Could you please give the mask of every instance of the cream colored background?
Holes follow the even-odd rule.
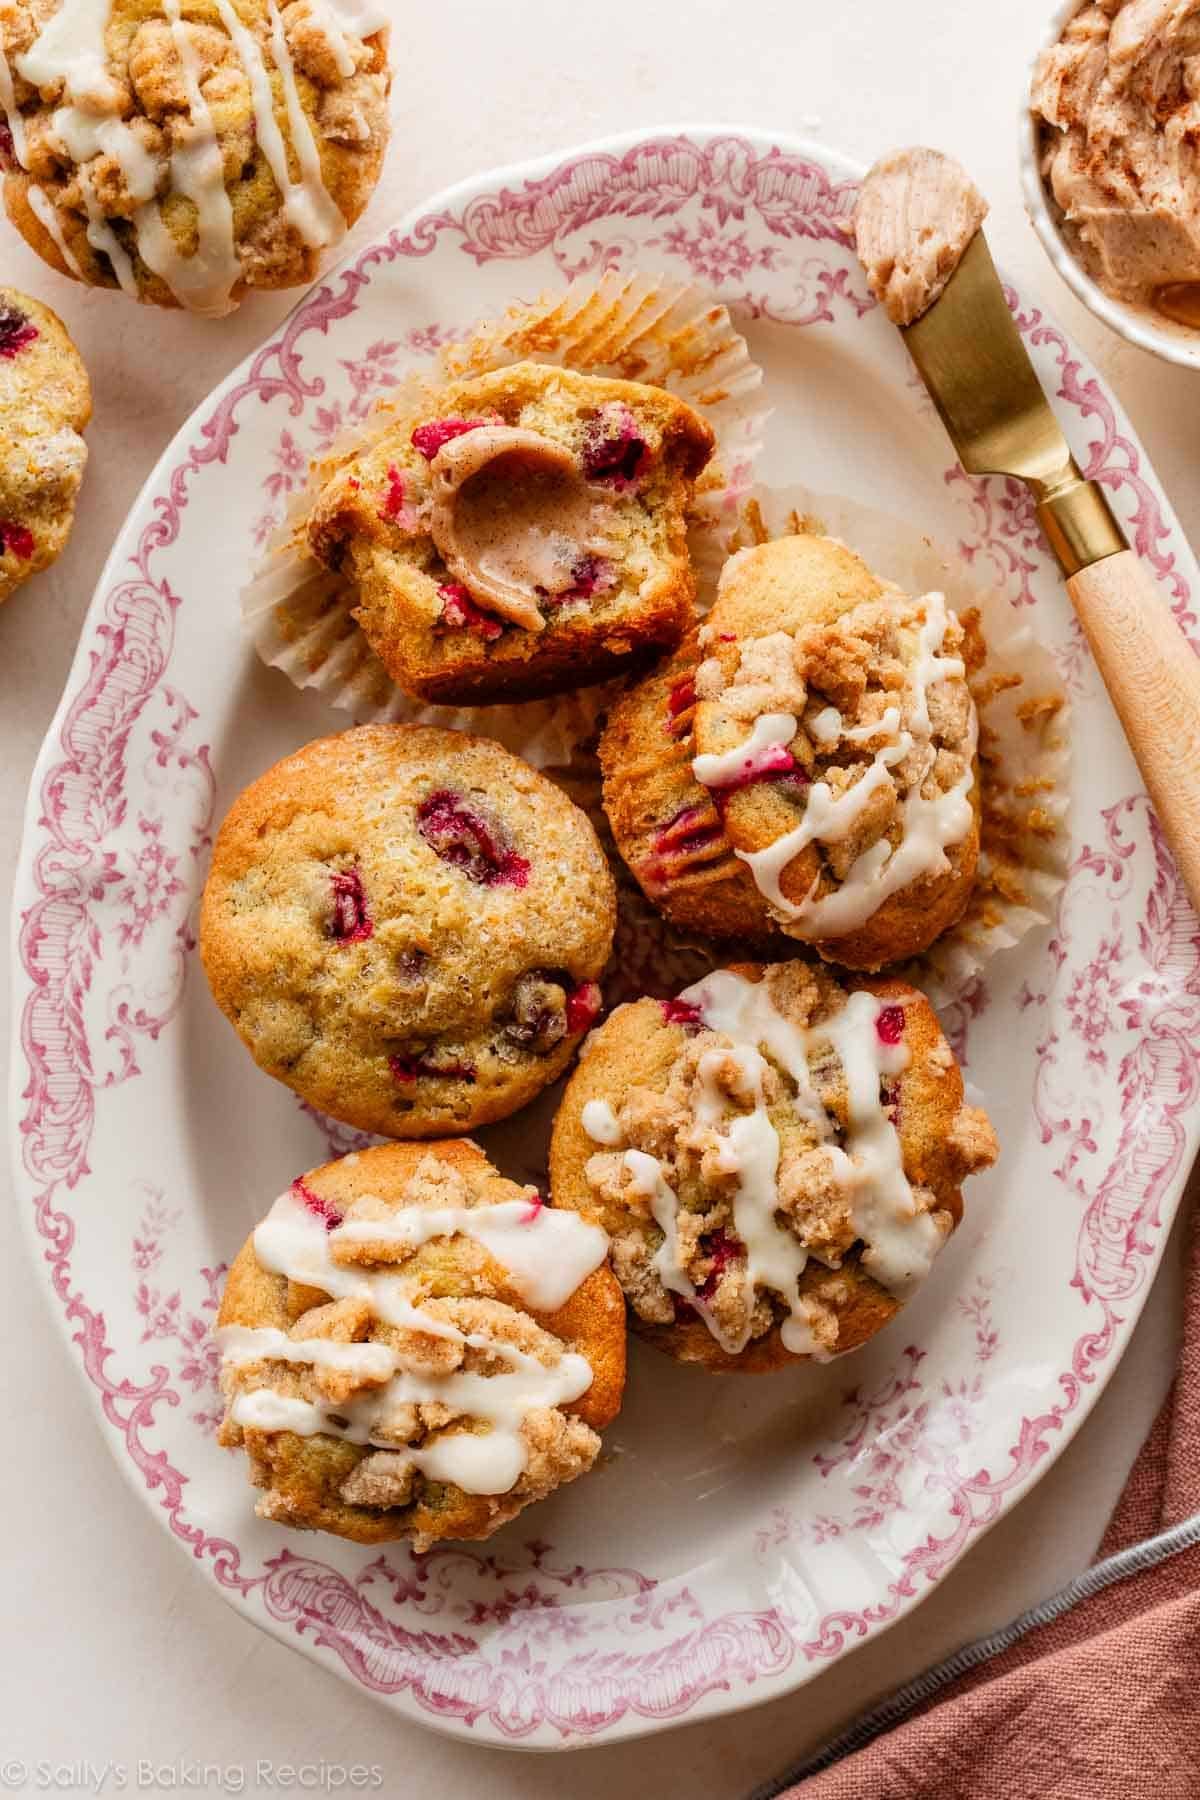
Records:
[[[884,1691],[973,1635],[1000,1623],[1084,1566],[1170,1373],[1178,1308],[1178,1254],[1173,1251],[1122,1368],[1079,1438],[1031,1498],[993,1532],[913,1618],[790,1699],[724,1721],[621,1747],[542,1759],[474,1749],[402,1722],[241,1620],[192,1571],[123,1483],[14,1229],[0,1271],[9,1378],[3,1483],[4,1624],[0,1647],[0,1777],[5,1757],[128,1763],[133,1791],[137,1758],[246,1764],[249,1793],[255,1760],[380,1764],[390,1794],[605,1800],[613,1793],[673,1800],[738,1797]],[[1200,533],[1195,461],[1200,381],[1122,345],[1078,306],[1051,271],[1019,206],[1015,123],[1025,64],[1049,6],[1045,0],[854,0],[509,0],[441,0],[423,7],[395,3],[395,136],[386,177],[357,236],[369,235],[434,190],[474,172],[631,127],[693,122],[743,124],[813,135],[865,161],[896,141],[928,140],[964,158],[993,203],[992,246],[1089,349],[1118,389],[1194,541]],[[68,555],[0,613],[1,858],[15,858],[29,770],[61,690],[84,612],[110,542],[152,464],[186,416],[289,307],[285,297],[260,301],[216,325],[137,310],[115,297],[90,294],[51,274],[0,223],[0,278],[44,298],[64,315],[94,375],[92,462]]]

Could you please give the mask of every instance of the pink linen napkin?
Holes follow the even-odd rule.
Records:
[[[758,1800],[1024,1800],[1200,1800],[1200,1215],[1192,1216],[1183,1344],[1174,1384],[1136,1463],[1091,1569],[1068,1589],[994,1638],[957,1656],[873,1713],[812,1762],[760,1790]]]

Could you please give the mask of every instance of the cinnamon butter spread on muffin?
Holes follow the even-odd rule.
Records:
[[[598,748],[603,774],[603,803],[617,847],[647,897],[677,926],[717,937],[767,938],[777,929],[747,867],[734,854],[714,799],[693,775],[696,670],[702,658],[696,632],[692,630],[674,654],[629,689],[613,704]]]
[[[695,777],[712,794],[731,842],[781,929],[843,966],[871,970],[918,955],[960,917],[970,897],[979,857],[978,719],[966,678],[979,649],[938,592],[912,599],[876,579],[856,555],[832,539],[799,534],[739,552],[724,568],[715,607],[700,636],[708,654],[696,673]]]
[[[87,448],[81,435],[91,416],[91,389],[86,369],[62,321],[47,307],[12,288],[0,287],[0,603],[27,579],[52,564],[64,549],[73,525],[76,501],[87,460]]]
[[[599,982],[615,929],[615,883],[586,816],[549,780],[491,741],[433,728],[383,725],[357,728],[306,746],[258,778],[235,802],[217,838],[201,914],[201,951],[213,994],[260,1066],[326,1113],[367,1131],[404,1139],[449,1135],[510,1115],[560,1074],[601,1009]]]
[[[571,1213],[552,1212],[536,1193],[502,1178],[473,1143],[458,1141],[424,1146],[392,1145],[364,1151],[311,1171],[280,1197],[235,1260],[228,1277],[216,1329],[227,1409],[219,1441],[247,1452],[260,1516],[293,1528],[321,1529],[363,1544],[410,1538],[420,1552],[443,1540],[486,1538],[524,1509],[589,1470],[600,1451],[599,1433],[619,1410],[625,1374],[625,1318],[620,1289],[606,1265],[605,1233]]]
[[[381,0],[59,0],[0,0],[0,134],[6,211],[23,236],[54,268],[92,286],[119,288],[133,299],[218,316],[231,310],[249,289],[306,285],[315,278],[322,250],[337,243],[363,210],[379,176],[389,135],[387,41],[390,10]]]
[[[694,584],[686,542],[686,520],[695,480],[713,453],[712,429],[691,408],[663,389],[526,362],[426,391],[419,414],[397,418],[371,447],[340,464],[318,495],[305,529],[313,556],[354,583],[355,617],[394,682],[411,694],[439,703],[509,701],[594,683],[676,644],[691,620]]]
[[[923,1279],[962,1215],[961,1182],[996,1159],[996,1139],[985,1113],[964,1104],[961,1074],[925,997],[898,979],[877,978],[846,988],[827,969],[797,961],[772,967],[744,966],[715,971],[670,1002],[645,999],[617,1009],[590,1040],[556,1118],[551,1154],[552,1197],[602,1224],[611,1237],[613,1269],[626,1295],[635,1329],[673,1356],[721,1371],[759,1372],[854,1350],[887,1323]]]

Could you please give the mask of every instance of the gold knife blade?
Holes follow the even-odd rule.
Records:
[[[1035,372],[1010,311],[982,229],[974,237],[939,299],[917,320],[900,333],[967,472],[1009,474],[1030,485],[1045,535],[1066,576],[1128,548],[1101,487],[1082,476]]]

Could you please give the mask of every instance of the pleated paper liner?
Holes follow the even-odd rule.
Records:
[[[352,616],[353,590],[306,554],[303,527],[317,493],[341,464],[378,441],[397,415],[435,408],[438,388],[447,380],[471,377],[527,360],[665,387],[704,415],[716,435],[716,454],[697,486],[691,536],[696,560],[706,562],[752,480],[767,414],[763,403],[762,373],[726,312],[700,289],[648,276],[610,274],[596,283],[578,282],[476,328],[464,341],[442,349],[434,373],[414,374],[382,399],[367,420],[342,435],[311,464],[308,484],[291,506],[242,596],[243,621],[263,662],[284,672],[300,689],[315,689],[356,721],[402,721],[438,724],[492,736],[537,766],[565,765],[594,732],[613,690],[612,683],[522,704],[455,708],[429,705],[397,689]]]
[[[697,569],[702,608],[711,605],[722,564],[738,548],[807,530],[840,539],[877,574],[913,597],[940,589],[959,616],[977,611],[987,654],[983,666],[970,683],[980,717],[982,840],[978,881],[964,917],[913,965],[901,970],[940,1004],[962,994],[988,958],[1052,919],[1056,897],[1065,882],[1069,858],[1069,697],[1052,655],[1000,590],[975,584],[958,553],[938,546],[912,523],[845,497],[822,494],[799,485],[782,488],[755,487],[740,505],[736,523],[701,554]]]

